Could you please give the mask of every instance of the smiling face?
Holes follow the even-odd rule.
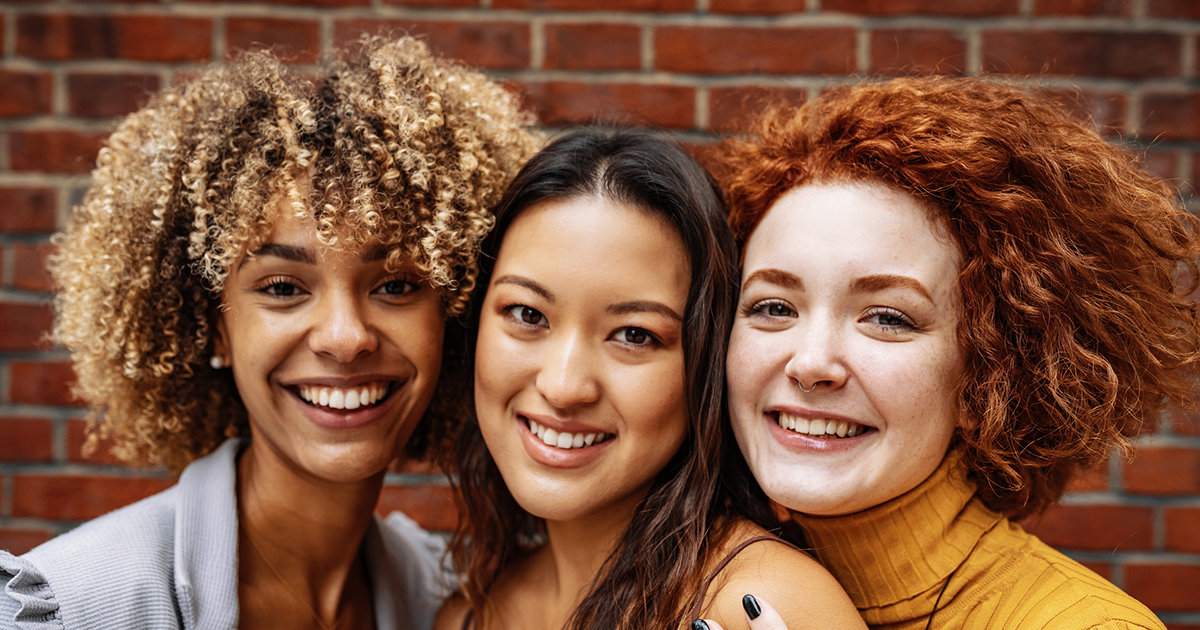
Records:
[[[505,233],[480,317],[475,366],[475,402],[481,430],[491,454],[515,499],[530,513],[549,520],[569,520],[600,515],[613,508],[632,509],[657,474],[679,449],[687,430],[681,321],[689,288],[689,265],[680,237],[664,220],[622,204],[594,197],[540,202],[524,210]]]
[[[217,352],[231,366],[239,395],[247,408],[252,436],[251,448],[279,459],[296,473],[333,481],[358,481],[381,473],[401,451],[430,400],[440,367],[444,322],[437,293],[410,270],[387,271],[382,247],[366,247],[358,251],[334,251],[319,244],[314,221],[281,210],[263,246],[241,258],[228,275],[218,327]]]
[[[913,197],[892,188],[870,184],[808,184],[780,197],[755,230],[745,248],[741,296],[728,354],[727,373],[733,427],[744,456],[768,496],[794,511],[819,515],[839,515],[860,511],[897,497],[925,480],[943,459],[957,422],[955,388],[962,370],[962,353],[956,341],[959,306],[956,278],[960,265],[959,252]]]

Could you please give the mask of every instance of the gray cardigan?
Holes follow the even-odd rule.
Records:
[[[235,491],[235,460],[240,441],[231,439],[209,455],[187,466],[175,487],[87,523],[19,557],[0,551],[0,628],[30,630],[73,628],[100,629],[118,628],[223,629],[236,628],[239,616],[237,569],[237,521]],[[364,539],[364,556],[372,590],[376,629],[431,629],[433,619],[452,582],[440,561],[445,543],[397,511],[384,520],[376,516]]]

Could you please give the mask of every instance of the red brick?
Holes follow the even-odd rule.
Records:
[[[15,555],[21,555],[52,538],[52,532],[42,529],[22,529],[5,527],[0,529],[0,549],[7,551]]]
[[[99,118],[121,116],[137,110],[148,100],[149,94],[159,89],[159,76],[147,74],[70,74],[67,79],[69,110],[71,114],[82,117]]]
[[[92,132],[63,130],[46,130],[44,131],[15,131],[10,134],[11,169],[15,171],[53,172],[60,173],[88,173],[92,168],[99,150],[108,134]]]
[[[12,515],[17,518],[28,517],[70,521],[81,521],[94,518],[162,491],[171,486],[174,481],[164,478],[64,475],[16,474],[13,478]]]
[[[806,28],[698,27],[664,26],[655,30],[655,65],[657,69],[678,72],[704,74],[842,74],[855,71],[855,32],[847,28]]]
[[[751,86],[747,87],[717,87],[709,90],[709,129],[721,133],[740,133],[748,130],[753,122],[763,113],[774,106],[796,107],[805,102],[807,94],[806,89],[769,86]]]
[[[71,394],[70,390],[75,382],[75,374],[71,363],[64,361],[14,361],[10,363],[11,384],[10,399],[14,402],[20,403],[68,406],[81,404]]]
[[[1200,565],[1158,564],[1129,563],[1124,566],[1124,591],[1156,612],[1193,611],[1200,607],[1200,603],[1197,599],[1197,586],[1200,582]]]
[[[606,0],[602,2],[595,0],[492,0],[491,7],[501,9],[552,10],[607,11],[670,12],[687,12],[695,9],[695,0]]]
[[[641,66],[641,26],[614,24],[546,24],[545,29],[545,45],[544,68],[552,70],[638,70]]]
[[[318,22],[310,20],[295,20],[260,18],[228,18],[226,25],[226,48],[227,58],[237,52],[269,48],[281,57],[297,63],[314,63],[318,60],[320,48],[320,26]]]
[[[1035,15],[1052,16],[1085,16],[1108,17],[1131,17],[1131,0],[1035,0],[1033,11]]]
[[[1125,94],[1117,92],[1106,92],[1060,89],[1048,89],[1041,92],[1070,111],[1080,120],[1089,121],[1097,132],[1110,136],[1120,135],[1127,125],[1128,100]]]
[[[1200,19],[1200,4],[1193,0],[1148,0],[1147,7],[1147,16],[1152,17],[1181,18],[1195,20]]]
[[[84,463],[98,465],[125,466],[129,464],[111,454],[112,441],[107,440],[101,440],[90,454],[84,455],[83,447],[87,440],[86,427],[86,421],[81,419],[68,420],[67,429],[67,460],[72,463]]]
[[[384,4],[410,7],[431,8],[467,8],[480,6],[480,0],[384,0]]]
[[[258,2],[266,4],[298,6],[307,6],[333,8],[360,6],[369,6],[371,0],[257,0]],[[241,4],[245,0],[183,0],[187,2],[207,4],[228,4],[232,5]]]
[[[1135,458],[1126,464],[1124,470],[1124,483],[1126,490],[1133,493],[1151,495],[1177,495],[1200,494],[1200,450],[1175,447],[1143,447],[1137,450]]]
[[[376,510],[380,514],[385,516],[393,511],[402,511],[427,530],[440,531],[453,531],[457,525],[458,515],[451,487],[443,485],[390,485],[383,488]]]
[[[1080,471],[1068,482],[1067,489],[1068,492],[1086,492],[1103,491],[1108,489],[1109,468],[1106,462],[1097,468]]]
[[[1096,573],[1107,580],[1112,581],[1112,565],[1108,563],[1090,562],[1080,562],[1082,565]]]
[[[108,16],[104,15],[31,14],[18,17],[17,54],[47,60],[96,59],[125,59],[168,62],[207,61],[211,59],[212,19],[153,15]]]
[[[710,13],[772,15],[803,12],[807,10],[807,0],[710,0]]]
[[[13,287],[29,291],[48,292],[52,290],[53,283],[47,268],[47,258],[56,248],[48,243],[40,243],[34,244],[17,242],[12,244],[11,248],[14,252],[13,279]]]
[[[875,74],[894,75],[917,74],[961,74],[965,63],[966,43],[960,34],[945,30],[888,30],[872,31],[870,43],[870,72]]]
[[[887,0],[886,2],[877,0],[823,0],[820,7],[825,11],[872,15],[932,15],[979,16],[1016,15],[1019,9],[1019,0]]]
[[[412,34],[426,40],[433,51],[439,55],[458,60],[473,66],[498,69],[526,69],[530,63],[530,29],[527,24],[516,22],[452,22],[385,20],[363,20],[338,21],[335,25],[335,42],[344,43],[356,39],[363,33],[375,34],[381,30]]]
[[[1166,550],[1190,553],[1200,553],[1200,507],[1175,507],[1167,506],[1165,510],[1164,518],[1166,527],[1165,546]]]
[[[619,122],[683,129],[693,128],[695,120],[695,93],[693,88],[681,86],[626,84],[594,84],[570,82],[527,83],[524,87],[526,104],[545,125],[559,125],[583,124],[596,121]]]
[[[1194,410],[1189,411],[1179,408],[1174,408],[1169,411],[1172,422],[1171,427],[1174,432],[1181,435],[1192,436],[1200,435],[1200,411]],[[1200,154],[1193,154],[1193,166],[1195,171],[1193,175],[1193,180],[1200,183]]]
[[[1148,93],[1142,98],[1142,110],[1143,119],[1138,134],[1146,140],[1200,140],[1200,93]]]
[[[0,72],[0,116],[9,117],[26,116],[51,112],[52,82],[50,74],[5,70]]]
[[[51,233],[57,228],[56,213],[56,193],[53,189],[30,188],[0,188],[0,208],[4,208],[0,215],[0,233]]]
[[[1059,505],[1039,516],[1028,519],[1020,524],[1051,546],[1076,550],[1111,551],[1147,550],[1152,548],[1153,542],[1152,522],[1154,510],[1144,507],[1105,505]]]
[[[0,434],[3,438],[0,442],[0,461],[11,462],[47,462],[53,458],[53,428],[50,420],[37,418],[0,417]]]
[[[46,339],[53,323],[53,315],[50,305],[15,303],[0,303],[0,350],[37,350],[49,347],[49,343]]]
[[[982,47],[984,71],[1022,75],[1031,74],[1112,77],[1135,79],[1178,76],[1180,72],[1182,39],[1179,35],[1159,32],[1107,32],[1018,30],[984,32]]]

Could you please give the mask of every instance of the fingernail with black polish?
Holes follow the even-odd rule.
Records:
[[[692,630],[711,630],[707,623],[702,620],[698,619],[692,622],[691,627]]]
[[[742,602],[745,612],[750,620],[756,620],[761,614],[761,608],[755,597],[750,594],[748,594],[743,597]]]

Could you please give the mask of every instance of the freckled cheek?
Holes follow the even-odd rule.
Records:
[[[775,372],[782,374],[784,367],[779,358],[782,348],[764,343],[751,333],[740,333],[735,330],[731,340],[727,363],[727,378],[730,404],[736,406],[752,405]],[[735,408],[733,413],[737,414],[739,410]]]

